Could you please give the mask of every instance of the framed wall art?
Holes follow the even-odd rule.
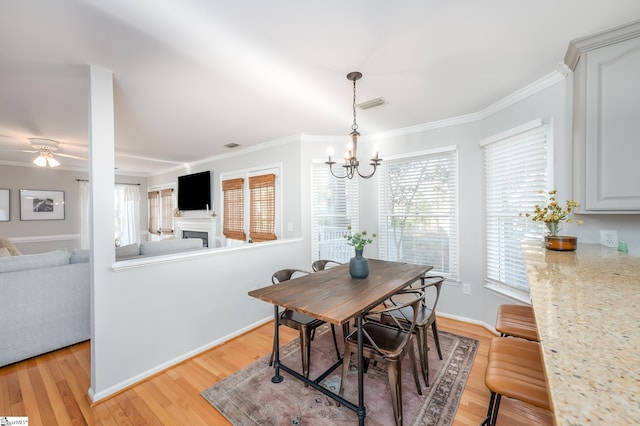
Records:
[[[10,189],[0,189],[0,221],[10,221]]]
[[[36,190],[24,190],[20,189],[20,220],[26,221],[29,220],[62,220],[65,218],[64,191]]]

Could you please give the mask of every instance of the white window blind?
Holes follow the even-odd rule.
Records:
[[[354,256],[353,248],[347,244],[344,235],[347,231],[347,226],[352,226],[353,230],[358,232],[358,207],[359,203],[358,192],[358,179],[338,179],[331,175],[327,165],[323,163],[313,163],[311,168],[312,220],[312,261],[323,259],[333,260],[339,262],[348,262],[350,258]]]
[[[431,272],[445,275],[447,279],[458,281],[458,177],[457,150],[453,147],[436,152],[424,153],[405,158],[388,160],[383,163],[380,179],[379,234],[380,257],[386,260],[407,262],[434,266]]]
[[[518,214],[534,211],[534,204],[543,204],[545,195],[539,192],[547,188],[549,126],[541,122],[537,122],[514,134],[483,143],[484,185],[486,220],[486,284],[494,288],[528,296],[529,287],[521,249],[521,240],[540,239],[543,234],[542,224]]]

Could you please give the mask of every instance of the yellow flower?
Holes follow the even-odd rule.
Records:
[[[533,215],[531,216],[533,221],[537,221],[544,222],[548,229],[550,235],[555,236],[559,230],[559,223],[565,221],[568,223],[573,223],[573,219],[569,217],[575,207],[579,207],[579,203],[575,200],[566,200],[566,207],[561,207],[558,203],[555,197],[557,190],[554,189],[547,192],[548,196],[548,204],[545,206],[535,205]],[[577,224],[582,224],[583,220],[577,220]],[[525,213],[525,217],[530,217],[530,213]],[[540,189],[539,193],[544,193],[544,191]]]

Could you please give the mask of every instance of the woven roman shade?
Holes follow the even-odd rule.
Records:
[[[160,191],[161,213],[161,221],[162,219],[161,227],[162,233],[166,235],[174,235],[173,223],[173,219],[174,201],[173,195],[174,189],[170,188],[168,189],[164,189]]]
[[[149,228],[148,230],[150,234],[158,234],[160,225],[159,222],[159,214],[158,216],[160,201],[160,191],[149,191],[148,194],[149,221]]]
[[[257,242],[272,240],[276,240],[275,227],[275,218],[276,214],[275,209],[275,180],[276,176],[272,174],[256,176],[249,177],[250,201],[250,237],[252,241]]]
[[[226,238],[244,241],[246,240],[246,235],[244,231],[244,178],[237,178],[223,181],[222,186],[224,201],[224,206],[223,233]]]

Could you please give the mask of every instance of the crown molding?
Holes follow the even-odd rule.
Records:
[[[558,69],[536,81],[513,93],[477,112],[469,114],[436,121],[375,134],[370,136],[370,140],[376,140],[400,136],[469,123],[477,122],[533,95],[564,80],[568,74],[564,64],[559,64]]]
[[[640,20],[637,20],[618,26],[587,36],[575,39],[570,42],[565,57],[564,63],[574,72],[581,55],[589,51],[620,42],[640,36]]]

